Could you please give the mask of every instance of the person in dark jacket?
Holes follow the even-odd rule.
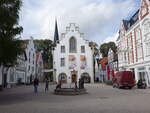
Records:
[[[33,82],[34,88],[34,92],[37,93],[38,92],[38,88],[39,82],[38,78],[36,77]]]
[[[50,80],[46,79],[45,84],[45,92],[48,91],[49,85],[49,81]]]

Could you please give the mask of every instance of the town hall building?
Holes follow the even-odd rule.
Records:
[[[83,77],[85,82],[94,82],[93,65],[93,53],[88,41],[84,39],[84,37],[83,33],[80,33],[79,28],[75,23],[70,23],[69,26],[66,27],[66,29],[65,33],[62,33],[60,39],[59,38],[57,25],[57,21],[55,27],[54,41],[56,45],[55,46],[53,53],[53,58],[54,74],[54,78],[57,83],[60,81],[64,83],[71,83],[78,82],[80,78],[82,78]]]

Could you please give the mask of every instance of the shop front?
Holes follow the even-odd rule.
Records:
[[[138,83],[138,80],[146,81],[147,86],[150,86],[150,66],[149,68],[145,66],[146,67],[142,66],[144,67],[138,67],[137,70],[137,80],[136,80]]]

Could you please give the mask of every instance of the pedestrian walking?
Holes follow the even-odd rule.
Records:
[[[49,87],[49,81],[50,80],[46,79],[45,84],[45,92],[48,91]]]
[[[39,81],[37,77],[34,79],[33,86],[34,84],[34,92],[37,93],[38,91],[38,89]]]
[[[75,89],[79,88],[78,87],[77,84],[77,80],[75,83]]]

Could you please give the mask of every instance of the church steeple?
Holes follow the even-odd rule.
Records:
[[[57,20],[55,20],[55,26],[54,39],[54,40],[55,45],[58,40],[59,42],[59,36],[57,24]]]

